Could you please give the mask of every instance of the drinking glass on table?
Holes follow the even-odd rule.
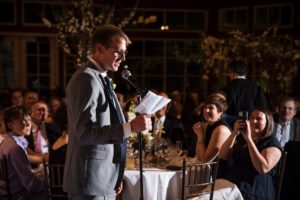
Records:
[[[177,153],[178,154],[180,154],[182,151],[182,141],[176,141],[175,146]]]
[[[163,148],[162,144],[158,143],[159,144],[154,144],[154,153],[157,166],[158,165],[162,164],[161,163],[161,160],[163,156]]]

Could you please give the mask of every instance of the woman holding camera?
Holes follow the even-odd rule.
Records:
[[[226,160],[230,160],[232,164],[229,168],[226,178],[236,184],[239,188],[245,200],[270,200],[275,199],[275,191],[273,187],[272,175],[274,168],[280,159],[281,155],[281,149],[278,140],[274,137],[272,135],[274,123],[273,118],[270,112],[261,108],[256,108],[251,112],[249,120],[237,120],[234,125],[234,129],[229,137],[220,149],[220,158]]]

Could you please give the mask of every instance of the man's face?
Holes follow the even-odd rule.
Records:
[[[24,98],[24,104],[25,106],[29,106],[29,107],[33,105],[34,103],[38,101],[38,94],[34,92],[30,92],[26,94]]]
[[[284,121],[282,122],[291,121],[296,114],[296,106],[294,101],[284,101],[286,102],[282,102],[279,109],[279,114],[280,120]]]
[[[53,113],[54,115],[58,109],[59,107],[60,109],[61,103],[59,100],[55,99],[54,99],[50,102],[51,110]]]
[[[33,122],[37,124],[38,125],[42,124],[48,116],[48,108],[46,104],[45,103],[37,102],[39,103],[35,103],[32,107],[32,113],[31,115]]]
[[[109,47],[105,47],[100,44],[99,43],[99,47],[101,47],[102,53],[102,57],[100,61],[101,65],[102,64],[105,71],[114,71],[112,72],[118,71],[120,65],[126,58],[126,54],[127,48],[126,41],[124,38],[117,36],[113,36],[112,39],[111,43]]]
[[[159,110],[155,113],[155,116],[159,119],[165,115],[167,110],[167,106],[165,106]]]
[[[31,131],[32,123],[31,124],[31,119],[29,115],[27,115],[23,117],[25,118],[20,119],[16,119],[11,122],[8,123],[8,127],[12,130],[11,131],[20,136],[26,136],[30,135]]]
[[[11,98],[12,106],[16,106],[24,104],[23,103],[23,97],[20,91],[16,91],[12,94]]]

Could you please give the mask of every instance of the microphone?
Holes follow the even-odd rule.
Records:
[[[124,79],[131,85],[133,86],[142,98],[147,94],[148,90],[142,86],[138,83],[137,83],[136,79],[134,79],[131,75],[131,73],[128,69],[127,71],[127,66],[124,66],[125,70],[123,70],[121,74],[123,78]]]

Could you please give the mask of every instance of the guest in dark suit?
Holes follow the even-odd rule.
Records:
[[[228,74],[231,81],[226,87],[222,89],[226,94],[228,105],[227,109],[226,114],[234,116],[238,116],[238,111],[246,111],[250,112],[254,107],[258,107],[267,108],[267,101],[265,96],[261,88],[245,79],[248,72],[248,68],[246,64],[239,60],[235,60],[229,65]]]
[[[157,129],[158,133],[159,131],[163,131],[162,136],[163,137],[170,139],[173,144],[176,144],[176,141],[182,141],[182,148],[185,149],[186,147],[186,138],[184,128],[182,123],[178,120],[173,118],[169,119],[166,115],[168,109],[168,105],[166,105],[158,111],[155,114],[154,133]],[[163,92],[161,92],[157,94],[159,95],[168,98],[169,98],[167,94]]]
[[[88,58],[88,62],[81,68],[76,71],[69,82],[66,91],[66,95],[68,118],[68,130],[69,138],[66,157],[64,175],[64,190],[68,192],[68,197],[75,200],[82,199],[115,199],[122,187],[121,183],[123,176],[125,164],[126,146],[127,138],[131,136],[131,132],[139,132],[146,129],[146,124],[151,123],[150,118],[145,115],[139,115],[129,123],[126,123],[120,106],[115,93],[112,88],[106,72],[114,72],[118,71],[120,65],[125,59],[127,47],[130,41],[126,34],[116,26],[110,25],[104,25],[99,27],[94,33],[92,39],[92,55]]]
[[[295,99],[292,97],[285,97],[280,101],[279,106],[279,112],[274,116],[275,126],[274,130],[274,134],[280,143],[282,148],[284,148],[285,144],[289,141],[293,140],[297,140],[300,141],[300,120],[296,118],[295,117],[295,116],[297,112],[297,107]]]

